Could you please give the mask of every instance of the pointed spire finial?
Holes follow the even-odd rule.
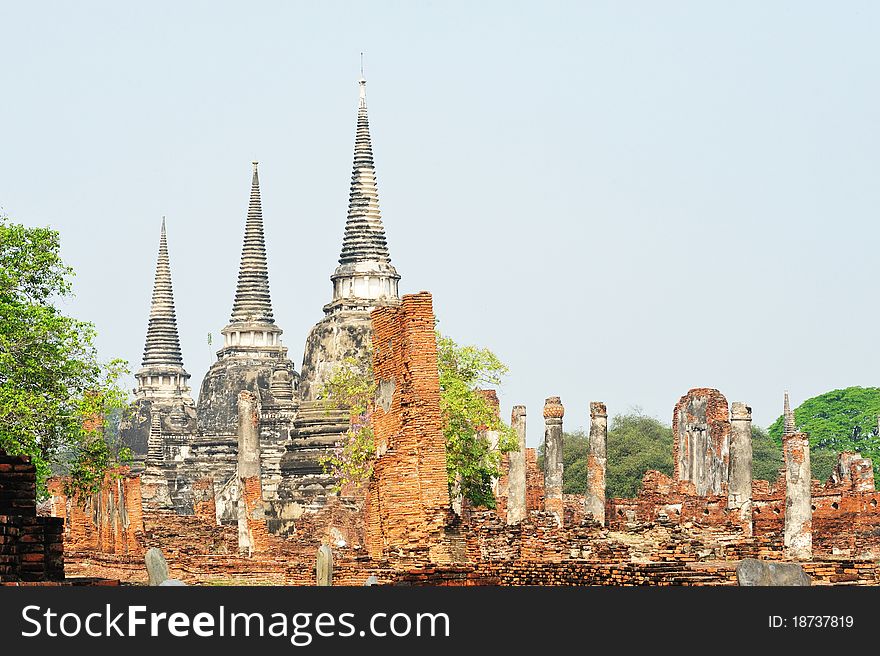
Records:
[[[258,162],[254,161],[252,182],[236,292],[231,316],[230,323],[243,322],[274,323],[269,287],[265,242],[262,217],[258,169]]]
[[[794,434],[796,430],[795,418],[790,406],[789,392],[785,389],[784,394],[784,424],[783,435],[789,435]]]
[[[159,249],[155,274],[150,315],[144,351],[143,366],[156,365],[183,365],[175,312],[166,234],[165,219],[163,215],[160,233]]]
[[[366,94],[365,90],[366,86],[366,80],[364,76],[363,55],[365,54],[361,51],[361,56],[360,77],[358,81],[359,87],[359,110],[361,109],[366,110]]]
[[[385,235],[380,213],[376,177],[365,97],[366,80],[362,78],[359,82],[360,88],[360,97],[357,121],[353,168],[348,213],[339,264],[368,261],[390,262]]]

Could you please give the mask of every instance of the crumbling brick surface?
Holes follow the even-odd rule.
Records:
[[[673,433],[673,455],[674,479],[695,482],[697,494],[726,494],[725,486],[728,478],[730,447],[730,424],[727,400],[718,390],[709,388],[694,388],[681,398],[675,406],[672,423]]]
[[[193,503],[194,515],[209,523],[212,522],[216,523],[216,505],[214,479],[210,476],[205,476],[195,481],[192,485]]]
[[[278,540],[269,535],[265,519],[261,482],[261,477],[258,475],[242,479],[243,495],[245,507],[247,527],[254,553],[262,553],[269,550],[272,540]]]
[[[64,579],[63,535],[64,522],[58,518],[37,516],[35,492],[36,469],[28,456],[10,456],[0,449],[0,582],[36,582],[59,581]]]
[[[544,480],[543,473],[538,466],[536,449],[530,448],[526,448],[526,455],[527,510],[527,511],[538,510],[544,510]]]
[[[66,548],[75,551],[87,550],[100,552],[139,555],[143,554],[143,511],[139,477],[130,475],[127,466],[106,472],[99,491],[84,498],[77,496],[70,499],[65,492],[65,479],[57,477],[47,480],[47,488],[52,497],[52,512],[54,516],[63,518],[65,527],[64,538]]]
[[[434,560],[451,559],[445,544],[445,531],[451,517],[446,468],[446,453],[439,402],[439,382],[436,339],[431,295],[423,292],[404,296],[400,307],[386,307],[373,311],[373,368],[379,391],[379,399],[372,417],[378,456],[375,463],[367,497],[366,520],[367,550],[376,558],[393,551],[422,553]]]

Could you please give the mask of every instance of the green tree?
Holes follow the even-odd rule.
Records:
[[[440,402],[447,456],[447,474],[451,493],[459,493],[477,506],[494,507],[495,502],[491,487],[493,478],[500,476],[501,453],[516,447],[516,438],[510,427],[503,424],[487,401],[477,390],[488,385],[499,385],[508,368],[489,350],[471,346],[460,346],[451,339],[438,334],[438,365],[440,384]],[[332,472],[342,484],[361,484],[370,477],[374,455],[373,434],[370,424],[370,409],[376,389],[372,371],[372,357],[366,352],[360,359],[348,358],[322,387],[321,396],[327,408],[348,408],[352,415],[352,425],[340,447],[323,461],[325,470]],[[496,431],[500,434],[498,449],[492,449],[486,436],[486,431]]]
[[[798,430],[808,433],[811,450],[811,466],[813,478],[824,480],[828,478],[836,462],[837,454],[843,451],[856,451],[873,460],[876,475],[880,475],[880,437],[878,433],[877,418],[880,413],[880,388],[849,387],[833,390],[807,400],[794,409],[795,422]],[[780,416],[768,429],[768,435],[781,446],[784,417]]]
[[[769,436],[767,431],[752,423],[753,479],[758,480],[766,480],[772,482],[776,480],[779,468],[783,465],[781,446]]]
[[[320,398],[327,409],[347,409],[350,414],[350,426],[342,442],[337,449],[322,458],[324,470],[332,474],[337,481],[336,488],[337,492],[346,484],[359,486],[366,482],[372,474],[375,451],[374,434],[371,423],[371,410],[377,387],[372,372],[372,349],[368,348],[357,357],[347,357],[322,386]]]
[[[620,414],[613,417],[608,429],[607,450],[607,495],[611,497],[630,498],[635,496],[639,490],[644,473],[649,470],[658,470],[669,476],[673,474],[672,449],[672,429],[653,417],[647,416],[637,409],[627,414]]]
[[[607,461],[606,482],[606,493],[609,497],[632,498],[638,493],[645,471],[653,469],[672,476],[672,429],[655,418],[643,414],[638,408],[628,413],[615,415],[609,424],[606,448]],[[563,444],[563,492],[573,494],[584,494],[587,483],[587,460],[589,452],[589,436],[583,429],[564,433]],[[538,465],[543,469],[543,444],[538,447]]]
[[[95,330],[91,324],[64,315],[55,305],[71,293],[72,269],[64,264],[60,256],[60,238],[57,232],[48,228],[34,228],[12,223],[5,217],[0,217],[0,447],[9,453],[30,455],[37,468],[41,488],[53,465],[66,465],[73,476],[75,489],[93,488],[105,470],[121,453],[106,443],[102,436],[113,427],[101,418],[118,410],[125,404],[125,394],[117,382],[124,370],[124,363],[116,360],[104,366],[99,362],[94,344]]]

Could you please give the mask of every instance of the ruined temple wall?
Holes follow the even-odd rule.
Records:
[[[10,456],[0,449],[0,582],[21,582],[58,581],[64,579],[63,536],[64,522],[59,518],[36,516],[36,469],[28,456]]]
[[[142,499],[140,477],[130,475],[126,466],[106,473],[98,491],[85,497],[68,497],[65,493],[65,479],[56,477],[46,482],[52,498],[51,508],[53,515],[64,520],[64,542],[67,550],[139,555],[144,552],[143,541],[144,532]]]
[[[726,487],[729,473],[730,443],[730,424],[727,400],[718,390],[709,388],[694,388],[680,398],[673,411],[673,455],[674,479],[694,482],[697,494],[704,495],[708,494],[719,495],[727,493]]]
[[[217,515],[216,492],[213,478],[209,476],[205,476],[194,482],[192,486],[194,515],[204,521],[211,523],[217,523],[218,520]]]
[[[544,510],[544,475],[537,462],[537,453],[535,448],[528,448],[525,450],[526,478],[526,511],[539,510]]]
[[[373,368],[378,386],[376,407],[372,418],[378,457],[375,463],[366,503],[366,540],[369,553],[377,558],[390,550],[432,552],[432,559],[443,559],[445,529],[450,520],[450,505],[446,469],[446,454],[439,403],[439,381],[436,340],[431,294],[424,292],[404,296],[400,308],[379,308],[372,313],[374,337]]]

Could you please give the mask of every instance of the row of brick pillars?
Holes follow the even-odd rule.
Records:
[[[542,412],[545,425],[544,458],[544,509],[554,513],[560,526],[563,519],[563,483],[564,477],[563,454],[563,421],[565,410],[559,397],[548,397]],[[607,414],[604,402],[591,402],[590,407],[591,418],[589,470],[588,485],[585,494],[586,509],[598,522],[605,523]],[[518,438],[518,448],[508,453],[507,507],[506,512],[507,524],[515,524],[525,520],[527,513],[526,419],[526,406],[518,405],[513,407],[510,423]]]

